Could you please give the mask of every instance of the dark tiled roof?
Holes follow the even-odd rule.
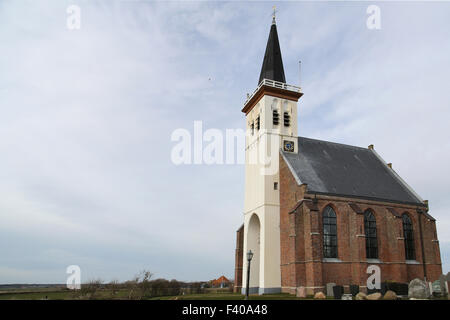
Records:
[[[264,79],[268,79],[277,81],[285,83],[286,82],[281,53],[278,37],[277,31],[276,24],[273,23],[271,27],[267,44],[262,67],[260,74],[258,85]]]
[[[421,200],[377,155],[374,151],[369,149],[324,141],[301,137],[298,137],[298,154],[281,151],[291,170],[298,182],[307,184],[308,192],[312,193],[336,195],[404,203],[416,204],[424,206]]]

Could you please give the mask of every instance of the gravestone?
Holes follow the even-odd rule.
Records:
[[[355,296],[355,300],[365,300],[367,299],[367,295],[365,293],[361,292],[360,292]]]
[[[373,293],[369,295],[367,295],[367,300],[379,300],[383,297],[382,296],[380,292],[375,292],[377,293]]]
[[[390,290],[388,290],[385,294],[382,299],[385,300],[397,300],[397,295],[394,291]]]
[[[439,279],[441,284],[441,291],[442,295],[448,295],[448,290],[447,285],[448,287],[446,275],[441,275]]]
[[[398,295],[403,296],[407,296],[408,294],[408,285],[407,283],[391,282],[386,282],[386,292],[390,290],[391,291],[395,292]],[[383,288],[382,291],[383,293]]]
[[[296,296],[297,297],[302,298],[306,298],[307,294],[306,293],[306,288],[303,286],[299,286],[301,287],[297,287]]]
[[[357,296],[355,295],[359,293],[359,286],[357,285],[350,285],[350,292],[352,296]]]
[[[367,292],[368,296],[370,294],[376,293],[382,291],[379,289],[375,289],[377,288],[371,289],[367,288]]]
[[[417,278],[411,281],[408,286],[408,296],[411,300],[411,298],[418,299],[428,299],[430,295],[429,289],[427,283]]]
[[[431,292],[433,296],[440,297],[442,293],[441,286],[441,281],[439,280],[435,280],[437,281],[432,282],[431,287]]]
[[[381,283],[381,294],[384,295],[388,290],[388,284],[386,282],[382,282],[384,283]]]
[[[396,283],[395,288],[395,290],[393,290],[397,295],[402,296],[407,296],[408,294],[408,284],[406,283]]]
[[[341,300],[353,300],[352,295],[350,294],[343,294]]]
[[[335,300],[336,299],[341,300],[342,296],[344,292],[344,290],[343,286],[337,285],[333,287],[333,292]]]
[[[326,286],[326,295],[330,297],[334,297],[333,288],[333,287],[337,285],[334,283],[327,283]]]
[[[324,293],[322,292],[317,292],[316,294],[315,292],[314,299],[326,299],[326,297]]]

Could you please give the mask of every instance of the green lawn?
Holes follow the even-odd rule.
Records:
[[[62,289],[58,289],[56,290],[30,290],[26,291],[22,290],[4,292],[0,292],[0,300],[41,300],[45,299],[52,300],[66,300],[79,299],[79,295],[75,292]],[[190,294],[175,296],[167,296],[150,298],[149,300],[243,300],[244,296],[238,293],[222,292],[212,292],[214,293]],[[128,299],[128,290],[120,290],[114,296],[110,290],[98,290],[93,298],[101,300],[108,299]],[[272,294],[268,295],[250,295],[249,300],[289,300],[298,299],[294,295],[286,294]]]
[[[204,294],[192,294],[175,296],[165,297],[156,297],[151,300],[214,300],[243,300],[245,296],[237,293],[206,293]],[[296,300],[300,299],[293,295],[287,294],[272,294],[268,295],[250,295],[249,298],[251,300]]]
[[[59,289],[52,288],[47,289],[28,289],[0,291],[0,300],[41,300],[45,299],[52,300],[69,300],[88,299],[88,297],[81,297],[79,292],[70,291],[63,288]],[[174,296],[165,296],[149,298],[148,300],[244,300],[244,296],[241,294],[224,291],[220,291],[216,292],[212,291],[201,294],[189,294]],[[111,290],[107,289],[101,289],[96,292],[93,299],[100,300],[107,300],[111,299],[122,300],[128,299],[129,291],[124,289],[118,291],[113,295]],[[250,295],[249,300],[306,300],[303,298],[297,298],[296,296],[285,293],[278,294],[258,295]],[[307,300],[314,299],[310,297],[305,299]],[[447,299],[445,296],[439,299]],[[334,299],[329,297],[326,299]]]
[[[0,300],[42,300],[40,299],[58,300],[73,299],[74,297],[73,293],[71,292],[59,290],[60,291],[55,291],[33,292],[18,292],[4,293],[0,294]]]

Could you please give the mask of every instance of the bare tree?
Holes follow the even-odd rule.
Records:
[[[111,292],[111,297],[115,297],[119,289],[120,284],[118,280],[117,279],[113,279],[108,285],[109,288]]]
[[[138,290],[139,280],[139,276],[135,276],[133,279],[126,282],[126,286],[129,292],[128,295],[128,299],[131,300],[136,299],[138,294],[139,294]]]
[[[140,299],[145,298],[151,297],[151,285],[150,280],[153,275],[150,271],[146,270],[142,270],[140,274],[140,281],[139,285],[141,293]]]
[[[139,273],[131,280],[126,283],[129,291],[128,299],[132,299],[141,300],[141,299],[151,297],[151,284],[150,280],[153,275],[150,271],[144,270]]]
[[[94,279],[96,280],[91,280],[85,284],[83,284],[82,283],[80,292],[81,294],[81,298],[93,299],[97,299],[97,294],[103,283],[104,282],[100,279]]]

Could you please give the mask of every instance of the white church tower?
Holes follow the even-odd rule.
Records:
[[[274,15],[271,27],[259,80],[258,86],[252,95],[248,97],[242,110],[246,115],[246,128],[248,132],[245,146],[246,150],[244,224],[242,283],[242,292],[245,293],[247,280],[247,253],[250,249],[253,254],[250,271],[249,294],[255,293],[264,294],[281,292],[280,249],[280,209],[279,152],[281,148],[294,152],[298,152],[297,139],[298,134],[297,119],[297,101],[302,95],[301,88],[286,83],[276,25]]]

